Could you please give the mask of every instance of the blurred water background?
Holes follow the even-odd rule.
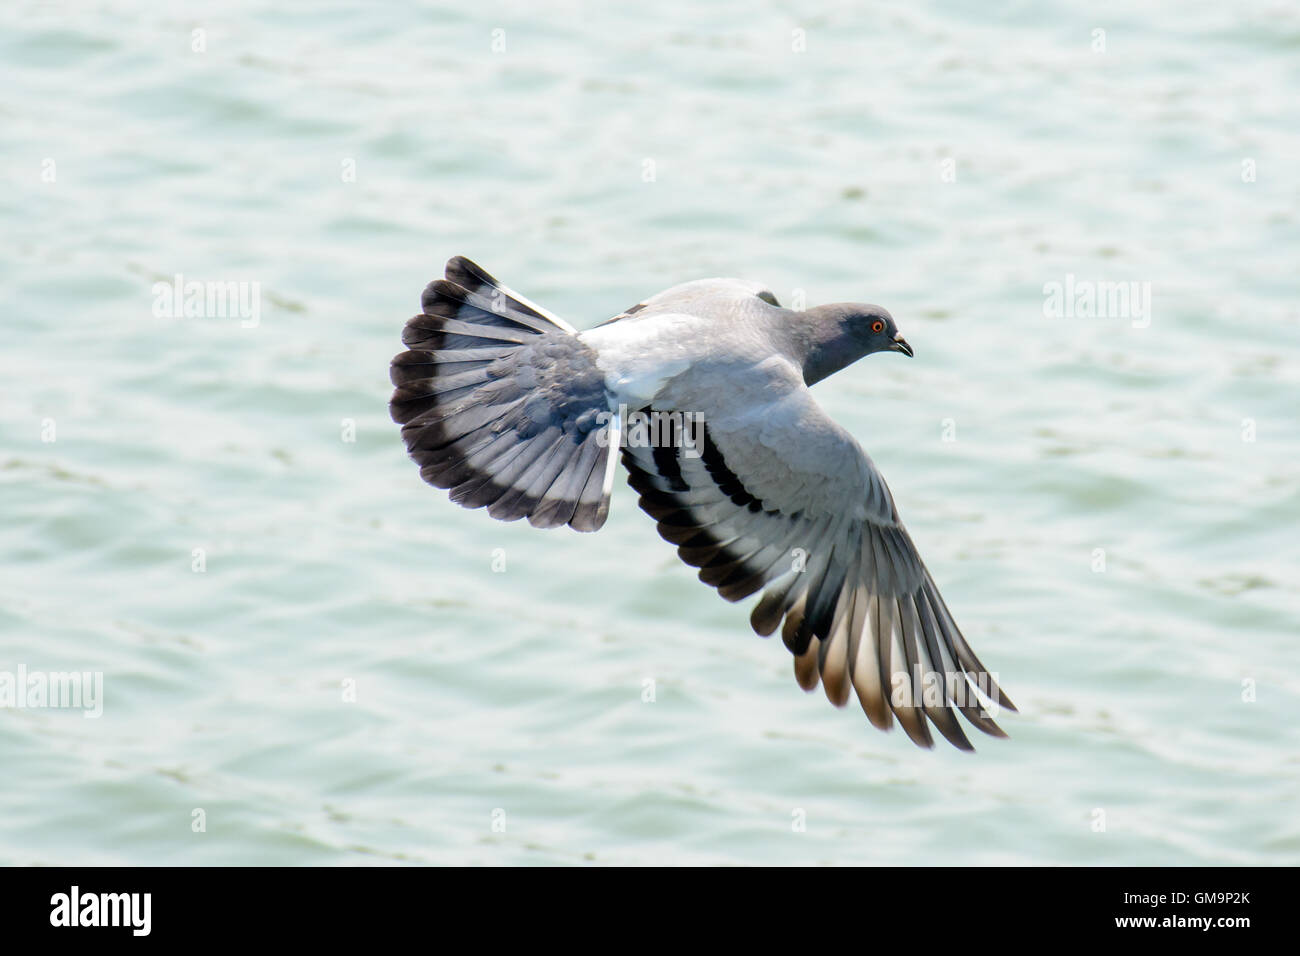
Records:
[[[751,863],[834,864],[1293,864],[1300,861],[1300,8],[1293,3],[776,3],[557,4],[16,3],[0,7],[0,670],[103,672],[103,716],[68,709],[0,708],[0,861],[13,864]],[[594,537],[497,523],[421,483],[387,414],[388,364],[423,286],[461,253],[582,328],[686,278],[737,275],[765,280],[783,302],[875,301],[894,312],[917,357],[875,356],[817,387],[818,399],[861,440],[889,480],[904,518],[971,642],[1021,706],[1007,741],[977,740],[978,755],[922,750],[796,688],[785,648],[749,632],[746,607],[724,604],[674,557],[620,480],[609,525]],[[177,278],[255,290],[256,313],[169,315],[155,287]],[[1052,315],[1051,284],[1139,283],[1123,314]]]

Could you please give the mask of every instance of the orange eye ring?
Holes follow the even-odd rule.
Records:
[[[872,333],[881,333],[884,329],[884,323],[879,320],[874,320],[871,326]]]

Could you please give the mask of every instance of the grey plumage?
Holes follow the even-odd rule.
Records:
[[[526,517],[536,526],[597,530],[605,521],[617,448],[644,509],[699,577],[731,602],[763,592],[750,616],[753,629],[766,637],[778,629],[794,657],[796,680],[807,690],[820,684],[836,706],[856,695],[871,724],[887,730],[896,718],[913,742],[931,747],[931,725],[959,749],[973,749],[955,714],[986,734],[1005,736],[988,711],[1014,706],[965,641],[898,516],[890,490],[861,446],[818,407],[807,387],[877,350],[913,354],[887,311],[875,305],[837,304],[797,312],[781,308],[773,294],[758,284],[731,279],[698,280],[671,288],[582,333],[502,285],[470,261],[457,256],[424,292],[422,313],[409,320],[403,338],[409,349],[394,358],[392,413],[425,481],[450,490],[452,500],[508,521]],[[628,411],[660,414],[676,422],[667,441],[641,442],[622,416]],[[703,421],[698,443],[683,440],[684,420]]]

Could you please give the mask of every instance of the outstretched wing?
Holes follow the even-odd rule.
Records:
[[[973,749],[954,712],[987,734],[1006,736],[988,714],[996,706],[1016,709],[967,644],[900,520],[884,479],[855,440],[823,412],[790,362],[774,357],[733,376],[687,372],[666,383],[649,411],[668,426],[646,429],[658,441],[640,441],[630,421],[622,454],[642,508],[657,520],[660,533],[725,599],[736,601],[764,590],[750,618],[754,630],[766,637],[781,624],[784,641],[795,656],[796,678],[807,691],[822,683],[829,700],[842,707],[854,691],[873,726],[890,729],[894,716],[917,745],[931,747],[930,722],[957,748]]]

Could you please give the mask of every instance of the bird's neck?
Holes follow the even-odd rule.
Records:
[[[816,307],[798,312],[788,310],[778,337],[784,341],[786,355],[803,369],[805,383],[810,386],[853,363],[865,354],[847,333],[835,313]]]

